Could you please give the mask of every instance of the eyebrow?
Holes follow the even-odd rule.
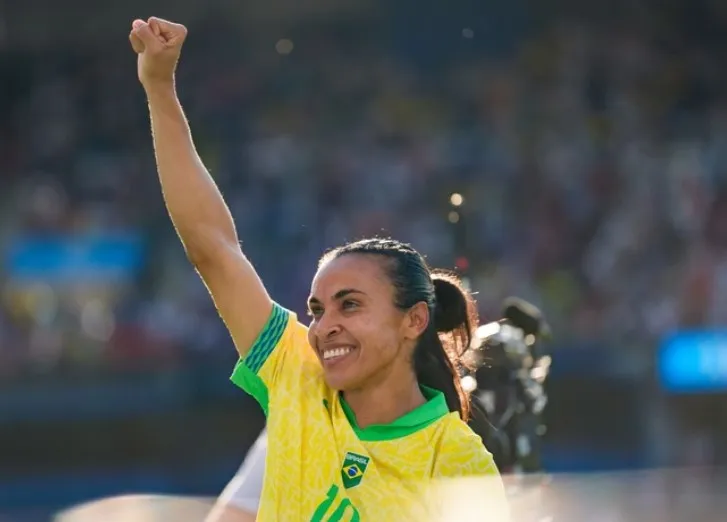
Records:
[[[340,300],[350,295],[355,294],[366,295],[365,292],[352,288],[348,288],[340,290],[333,295],[333,300]],[[321,302],[318,298],[314,297],[310,297],[308,301],[308,305],[315,304],[321,304]]]

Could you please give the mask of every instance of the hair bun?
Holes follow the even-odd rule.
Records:
[[[467,324],[468,316],[468,305],[465,291],[456,277],[445,273],[436,273],[432,275],[434,287],[436,302],[434,313],[434,326],[438,332],[450,332]]]

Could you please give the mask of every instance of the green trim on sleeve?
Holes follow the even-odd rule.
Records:
[[[268,412],[269,400],[267,387],[261,378],[247,367],[242,360],[239,360],[234,369],[231,378],[232,382],[241,388],[259,403],[267,418]]]
[[[276,303],[273,303],[273,308],[270,316],[265,326],[243,360],[244,365],[255,374],[257,374],[282,337],[288,322],[289,316],[289,312]]]
[[[245,357],[238,361],[231,376],[231,381],[254,398],[260,404],[267,417],[269,397],[268,387],[258,374],[260,370],[283,336],[291,314],[277,303],[273,303],[273,307],[270,317]]]

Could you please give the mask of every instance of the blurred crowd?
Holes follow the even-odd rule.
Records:
[[[596,342],[647,349],[655,338],[676,326],[727,324],[727,81],[721,50],[655,40],[640,31],[561,24],[532,37],[504,56],[452,54],[443,64],[412,61],[364,36],[324,30],[241,49],[233,33],[193,27],[180,67],[178,86],[200,153],[228,200],[244,245],[276,300],[301,314],[318,257],[325,249],[366,235],[390,235],[415,244],[434,266],[462,269],[477,294],[482,316],[494,318],[504,295],[519,294],[544,308],[560,344],[587,349]],[[146,110],[131,51],[114,40],[115,48],[58,49],[34,56],[6,54],[1,62],[0,116],[0,234],[3,240],[2,305],[0,312],[0,375],[81,366],[137,364],[229,350],[229,340],[202,285],[186,260],[165,212],[157,182]],[[457,40],[476,40],[479,34],[464,27]]]

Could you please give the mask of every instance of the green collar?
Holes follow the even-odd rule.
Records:
[[[358,425],[354,413],[341,394],[339,394],[341,406],[352,428],[361,441],[380,441],[391,440],[407,436],[425,428],[450,413],[444,395],[441,391],[421,386],[422,392],[427,402],[408,413],[388,424],[372,425],[362,429]]]

